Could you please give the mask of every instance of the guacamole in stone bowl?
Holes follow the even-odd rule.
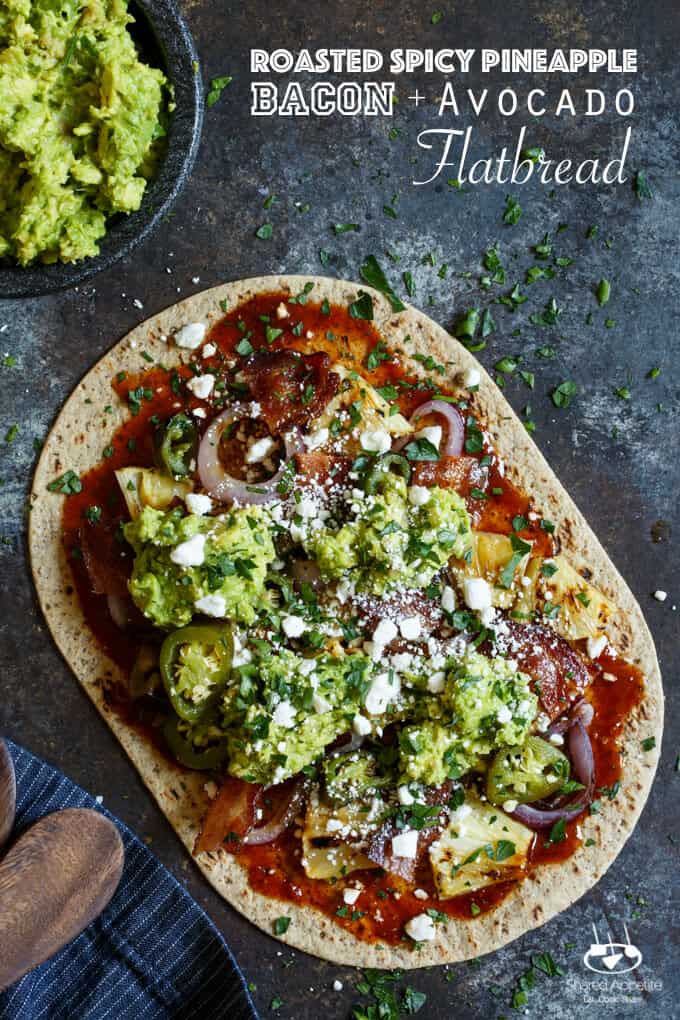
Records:
[[[121,253],[116,243],[105,244],[109,231],[121,235],[129,248],[131,216],[149,203],[153,183],[162,175],[172,135],[177,96],[176,66],[191,82],[181,82],[181,98],[198,109],[180,143],[191,151],[200,118],[200,88],[195,80],[195,52],[184,26],[175,33],[173,8],[158,10],[163,32],[176,35],[174,46],[184,47],[184,60],[175,61],[156,29],[153,0],[130,9],[127,0],[7,0],[0,9],[0,176],[4,184],[0,198],[0,290],[5,293],[3,268],[40,268],[57,264],[92,271],[91,260],[103,253],[107,261]],[[74,281],[73,272],[48,276],[43,272],[36,289],[45,290]],[[169,172],[183,178],[187,169],[175,158]],[[131,230],[142,234],[147,216]],[[153,200],[153,214],[164,204]],[[10,282],[9,295],[18,291]],[[173,80],[165,71],[173,66]]]

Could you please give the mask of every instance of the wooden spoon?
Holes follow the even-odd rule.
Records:
[[[44,817],[22,834],[0,863],[0,991],[49,958],[79,934],[103,911],[118,886],[124,862],[124,849],[116,827],[106,818],[95,811],[86,809],[66,809]]]
[[[14,825],[16,802],[16,782],[13,762],[5,741],[0,738],[0,849],[5,844]]]

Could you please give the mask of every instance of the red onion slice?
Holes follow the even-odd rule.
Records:
[[[430,414],[439,415],[446,420],[446,437],[444,445],[440,452],[444,456],[458,457],[462,454],[464,443],[464,422],[459,410],[454,406],[445,401],[439,400],[432,400],[426,402],[418,407],[410,418],[411,423],[414,427],[419,419]],[[410,441],[411,436],[402,437],[394,445],[394,450],[399,450]]]
[[[272,816],[267,823],[261,826],[252,828],[244,838],[244,843],[248,845],[264,845],[272,842],[281,835],[294,819],[300,808],[304,799],[304,782],[298,778],[282,784],[278,787],[271,787],[263,796],[274,795],[277,800]]]
[[[284,433],[286,456],[273,476],[260,483],[253,484],[229,475],[219,457],[219,447],[222,434],[231,423],[247,416],[246,409],[233,408],[225,411],[213,419],[201,440],[198,452],[198,472],[202,485],[213,499],[225,503],[236,502],[243,505],[264,504],[280,498],[277,488],[283,477],[291,457],[303,447],[298,432]]]
[[[568,737],[568,747],[574,778],[586,788],[574,800],[561,807],[541,809],[528,804],[519,805],[510,815],[533,830],[543,830],[551,827],[559,820],[570,821],[578,817],[590,804],[594,790],[595,776],[595,763],[591,742],[582,719],[576,719],[570,727]]]
[[[569,716],[559,719],[550,726],[547,732],[547,736],[549,737],[555,734],[563,734],[573,726],[576,721],[581,721],[586,728],[591,724],[594,714],[594,709],[592,705],[583,698],[580,698],[573,706]]]

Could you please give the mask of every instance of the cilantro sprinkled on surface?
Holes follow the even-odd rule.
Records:
[[[396,294],[388,281],[375,256],[369,254],[360,268],[360,274],[365,283],[377,290],[388,298],[393,312],[398,312],[403,311],[405,307],[403,303]]]
[[[206,104],[208,108],[212,108],[219,100],[223,91],[233,81],[233,76],[227,76],[213,77],[210,82],[210,87],[206,97]]]
[[[651,199],[653,195],[651,188],[647,179],[646,173],[642,170],[638,170],[633,177],[633,189],[637,197],[641,202],[644,199]]]
[[[79,494],[82,490],[82,484],[77,474],[73,470],[68,470],[48,484],[47,489],[52,492],[56,492],[65,495]]]
[[[571,405],[572,400],[578,392],[578,387],[572,380],[565,380],[553,389],[551,393],[551,398],[554,405],[559,408],[565,408]]]
[[[513,225],[517,223],[522,213],[522,207],[511,195],[507,195],[505,201],[505,210],[503,216],[503,222],[507,225]]]
[[[255,232],[255,236],[260,239],[267,240],[271,239],[273,232],[273,226],[270,222],[266,222],[259,227]]]

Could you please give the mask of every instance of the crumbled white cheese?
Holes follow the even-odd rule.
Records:
[[[285,319],[289,317],[289,312],[284,302],[280,302],[276,309],[276,314],[278,319]]]
[[[204,408],[199,407],[192,410],[193,416],[197,418],[204,419],[206,418],[206,412]]]
[[[361,893],[361,889],[357,888],[349,887],[343,890],[343,899],[346,904],[352,905],[356,902],[359,897]]]
[[[588,656],[592,659],[597,659],[603,652],[607,645],[607,639],[605,635],[600,635],[595,638],[589,637],[587,640],[587,650]]]
[[[366,430],[360,434],[360,442],[363,449],[369,452],[374,452],[379,454],[383,454],[389,451],[391,447],[392,441],[390,434],[383,430],[378,429],[376,430]]]
[[[424,889],[416,888],[413,894],[416,899],[423,900],[428,899],[429,894]]]
[[[420,637],[422,629],[421,619],[417,616],[412,616],[400,620],[398,626],[402,636],[406,640],[416,640]]]
[[[195,322],[186,325],[180,328],[175,335],[175,342],[177,346],[192,350],[197,348],[203,341],[205,337],[207,329],[206,324]]]
[[[206,537],[202,534],[197,534],[180,544],[170,552],[170,560],[178,565],[187,567],[200,566],[203,564],[205,556],[205,545]]]
[[[493,606],[487,606],[480,610],[480,621],[484,627],[492,627],[496,619],[497,613]]]
[[[419,835],[418,830],[406,829],[392,837],[392,854],[396,857],[415,859],[416,858]]]
[[[422,438],[428,441],[438,450],[440,445],[443,433],[443,430],[441,426],[435,425],[437,426],[427,426],[421,429],[415,434],[415,438]]]
[[[185,497],[186,506],[190,513],[201,516],[209,512],[213,507],[213,500],[208,496],[203,494],[189,493]]]
[[[391,619],[383,618],[378,623],[373,633],[372,638],[373,642],[378,645],[385,645],[389,643],[397,637],[398,631],[397,627]]]
[[[463,377],[463,385],[469,388],[473,388],[479,386],[481,379],[481,373],[475,368],[470,368],[465,373]]]
[[[498,709],[497,714],[497,719],[499,723],[504,724],[510,722],[512,719],[512,714],[508,706],[504,704]]]
[[[266,436],[252,443],[247,452],[245,460],[247,464],[252,464],[259,463],[265,460],[276,447],[276,441],[270,436]]]
[[[405,925],[406,934],[415,941],[420,942],[434,940],[436,933],[433,919],[427,914],[423,913],[414,917],[409,921]]]
[[[390,702],[394,701],[400,690],[400,684],[398,678],[387,673],[382,673],[374,677],[365,698],[365,709],[371,715],[383,714]]]
[[[282,619],[282,628],[287,637],[292,638],[300,637],[307,630],[307,624],[301,617],[294,615],[288,615]]]
[[[550,735],[549,739],[551,743],[557,746],[560,746],[564,744],[564,738],[562,734],[554,733]]]
[[[397,792],[399,803],[406,806],[414,803],[415,799],[411,793],[407,785],[399,785]]]
[[[331,705],[325,697],[315,692],[312,698],[312,705],[315,711],[319,714],[323,714],[331,710]]]
[[[455,609],[456,601],[454,589],[447,584],[443,589],[441,597],[441,603],[442,609],[446,612],[452,613]]]
[[[416,485],[411,485],[408,490],[408,498],[411,505],[418,507],[422,506],[428,503],[431,497],[430,489],[424,486]]]
[[[352,727],[355,733],[359,736],[366,736],[371,732],[372,728],[371,722],[364,716],[360,714],[354,716],[352,723]]]
[[[296,716],[296,710],[292,704],[287,700],[283,700],[275,707],[272,716],[272,721],[283,728],[288,729],[292,728],[295,724]]]
[[[427,688],[430,693],[439,693],[444,689],[446,681],[446,675],[444,671],[436,671],[428,676],[427,683]]]
[[[328,428],[322,427],[309,434],[304,440],[307,450],[312,451],[325,444],[328,440],[329,436],[329,432]]]
[[[343,988],[343,984],[340,980],[336,979],[333,983],[333,990],[337,992],[341,992]]]
[[[472,610],[480,610],[491,607],[492,603],[492,593],[491,588],[487,581],[482,578],[465,578],[463,582],[463,590],[464,600],[467,606]]]
[[[506,800],[502,806],[504,811],[509,814],[515,811],[519,803],[515,800]]]
[[[653,597],[660,602],[664,602],[667,598],[667,593],[663,590],[657,590],[653,593]]]
[[[226,615],[226,602],[223,596],[216,594],[208,594],[196,600],[194,604],[197,610],[213,617],[222,618]]]
[[[187,388],[199,399],[205,399],[210,396],[213,390],[215,382],[215,377],[211,374],[204,374],[190,379],[187,383]]]

